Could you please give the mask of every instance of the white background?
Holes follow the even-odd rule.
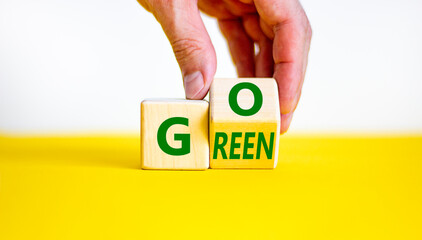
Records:
[[[184,96],[180,72],[168,42],[159,25],[151,15],[142,9],[136,0],[36,0],[0,0],[0,133],[48,133],[81,132],[137,132],[139,128],[139,105],[142,98],[161,97],[180,98]],[[301,101],[294,117],[290,132],[422,132],[422,0],[303,0],[302,4],[307,12],[314,31],[309,66]],[[230,59],[227,48],[214,20],[204,17],[206,25],[217,51],[218,63],[217,77],[235,77],[235,71]]]

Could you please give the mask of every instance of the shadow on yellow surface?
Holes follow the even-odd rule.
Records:
[[[139,152],[139,138],[134,136],[12,137],[0,137],[0,239],[422,239],[422,136],[281,136],[279,164],[276,170],[219,170],[197,171],[140,171]]]

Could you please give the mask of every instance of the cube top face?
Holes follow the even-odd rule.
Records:
[[[219,122],[235,121],[238,122],[276,122],[280,121],[279,99],[277,85],[274,78],[239,78],[237,79],[214,79],[210,91],[210,117],[212,121]]]
[[[252,79],[242,78],[240,79],[215,79],[211,87],[210,94],[210,162],[211,168],[238,168],[255,169],[264,168],[268,169],[275,168],[278,160],[278,149],[280,125],[279,99],[277,85],[274,79],[265,78],[261,79],[254,78]]]
[[[141,104],[141,158],[142,168],[147,169],[192,170],[203,170],[209,168],[208,120],[208,114],[209,106],[208,102],[199,100],[150,99],[146,99]]]

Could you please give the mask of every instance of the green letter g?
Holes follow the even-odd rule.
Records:
[[[182,141],[181,142],[181,147],[179,148],[174,148],[169,145],[166,139],[167,132],[170,127],[174,125],[178,124],[186,126],[189,126],[188,122],[188,118],[180,117],[174,117],[166,120],[162,123],[158,129],[157,134],[157,138],[158,144],[161,149],[161,150],[170,155],[177,156],[185,155],[189,153],[190,153],[190,134],[174,134],[174,140]]]

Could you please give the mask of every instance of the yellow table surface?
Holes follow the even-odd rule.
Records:
[[[150,171],[140,170],[139,153],[139,137],[133,136],[25,137],[0,137],[0,239],[224,239],[422,239],[422,136],[318,136],[289,135],[281,137],[279,165],[276,170],[210,170],[197,172],[193,171]]]

